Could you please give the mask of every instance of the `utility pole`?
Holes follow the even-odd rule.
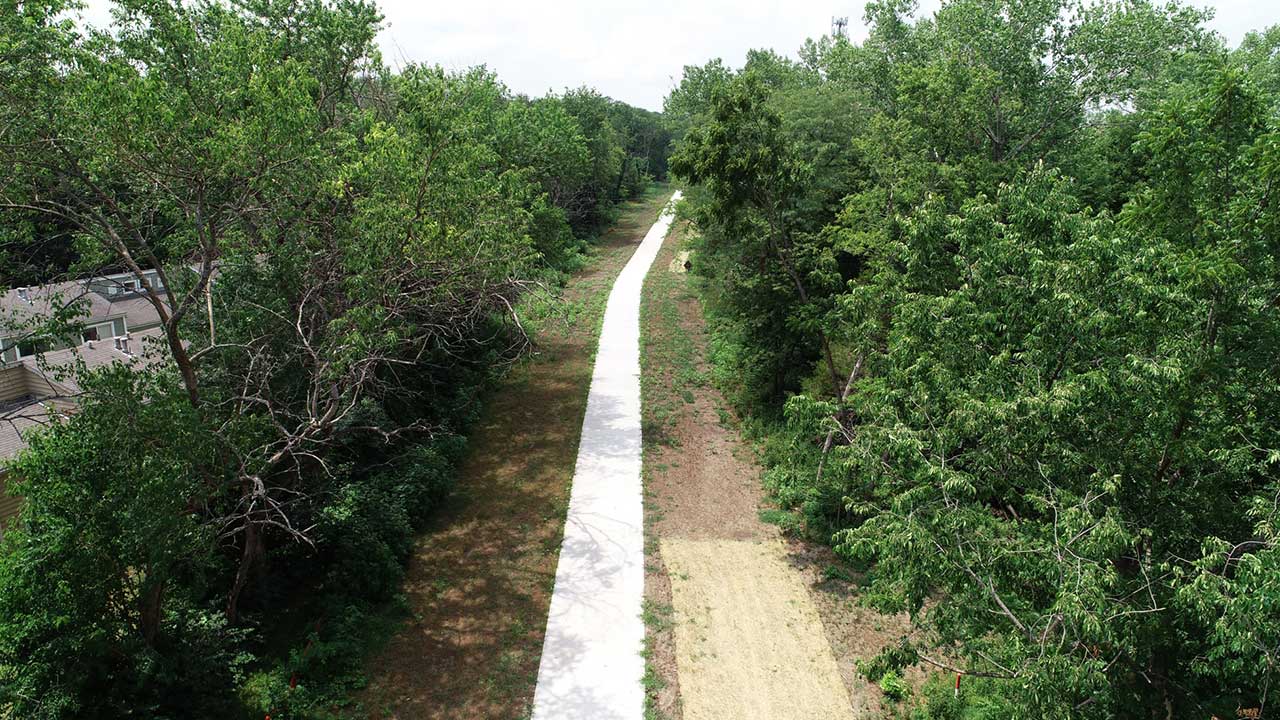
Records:
[[[833,39],[848,39],[848,16],[838,17],[832,16],[832,35]]]

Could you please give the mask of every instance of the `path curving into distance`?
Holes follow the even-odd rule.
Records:
[[[645,630],[641,616],[644,582],[641,408],[639,346],[641,292],[643,281],[673,221],[672,206],[682,195],[678,190],[615,281],[607,302],[583,425],[534,698],[533,720],[641,720],[644,711],[642,642]]]

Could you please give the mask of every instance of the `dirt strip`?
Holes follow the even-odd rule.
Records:
[[[739,718],[872,718],[883,712],[881,691],[856,672],[856,660],[872,657],[909,628],[906,617],[884,617],[857,604],[856,576],[826,548],[784,534],[760,518],[779,515],[764,495],[752,450],[739,436],[736,419],[710,380],[707,331],[700,304],[681,258],[687,226],[679,226],[668,239],[646,284],[642,321],[647,543],[646,601],[649,717],[673,720],[735,720]]]
[[[785,549],[779,541],[699,540],[673,538],[661,540],[661,553],[671,579],[677,664],[680,677],[685,720],[716,720],[724,718],[769,718],[773,720],[850,720],[854,717],[834,657],[823,632],[822,623],[801,576],[785,560]]]
[[[418,542],[408,568],[404,589],[409,618],[387,647],[368,663],[369,686],[357,697],[367,718],[408,720],[463,719],[503,720],[529,717],[549,603],[591,373],[597,334],[609,289],[671,193],[661,185],[652,189],[642,201],[624,205],[618,223],[603,236],[586,268],[571,279],[553,313],[539,321],[538,354],[508,376],[490,394],[483,417],[470,435],[468,457],[460,472],[456,492]]]

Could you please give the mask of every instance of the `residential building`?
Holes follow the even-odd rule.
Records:
[[[73,411],[79,390],[72,369],[79,360],[91,369],[115,363],[139,364],[145,342],[161,336],[160,316],[133,274],[117,274],[40,286],[15,288],[0,294],[0,526],[17,511],[21,499],[6,494],[3,463],[26,447],[24,434],[56,416]],[[31,339],[30,325],[72,305],[84,308],[77,320],[80,329],[73,336],[56,341]],[[157,273],[149,272],[146,279],[154,288],[163,289]]]

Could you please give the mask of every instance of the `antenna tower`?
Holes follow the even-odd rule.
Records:
[[[848,39],[848,34],[847,28],[848,26],[848,17],[832,17],[832,37],[838,39]]]

